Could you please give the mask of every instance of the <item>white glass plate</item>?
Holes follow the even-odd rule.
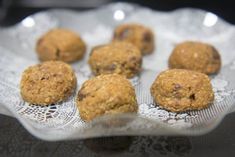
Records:
[[[12,27],[0,29],[0,113],[12,116],[18,119],[29,132],[38,137],[45,140],[59,140],[116,135],[174,135],[178,134],[185,135],[197,135],[205,133],[217,126],[224,116],[232,111],[234,107],[235,85],[235,27],[221,19],[212,13],[195,9],[181,9],[170,12],[161,12],[131,4],[123,3],[114,3],[94,10],[79,12],[70,10],[56,9],[40,12],[26,18],[18,24]],[[156,36],[156,48],[154,53],[144,57],[143,64],[143,72],[138,76],[130,80],[133,84],[135,88],[139,105],[139,111],[137,115],[129,115],[105,116],[88,123],[83,122],[80,117],[75,103],[76,93],[67,100],[61,103],[46,106],[34,105],[30,105],[22,100],[19,91],[19,84],[22,71],[29,66],[39,63],[35,50],[35,43],[40,36],[51,28],[62,27],[70,29],[80,34],[88,46],[88,50],[84,59],[72,64],[77,76],[79,89],[84,81],[92,76],[87,61],[91,48],[96,45],[101,44],[108,43],[111,39],[114,27],[122,23],[128,23],[130,22],[140,23],[151,28]],[[218,49],[221,54],[223,67],[219,74],[211,76],[213,88],[215,92],[215,102],[208,108],[203,110],[187,112],[178,114],[167,111],[155,105],[150,94],[149,88],[159,72],[163,70],[167,69],[167,60],[172,50],[176,44],[185,40],[198,40],[212,44]],[[109,122],[115,120],[115,124]]]

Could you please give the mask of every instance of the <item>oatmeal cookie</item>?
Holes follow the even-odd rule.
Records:
[[[221,66],[221,60],[220,55],[216,49],[211,45],[204,43],[192,41],[187,41],[177,45],[170,56],[169,61],[169,67],[171,68],[192,70],[204,73],[209,74],[217,73],[220,70]]]
[[[55,60],[60,60],[66,62],[72,62],[76,61],[80,59],[84,56],[86,50],[86,46],[84,42],[79,35],[69,30],[60,28],[56,28],[51,30],[39,38],[38,42],[36,44],[36,50],[40,60],[42,61]]]
[[[174,69],[161,72],[154,82],[151,87],[151,94],[156,104],[157,103],[162,107],[170,111],[175,112],[181,112],[191,110],[199,110],[207,107],[213,102],[214,98],[214,92],[213,92],[209,77],[205,74],[193,71],[181,69]]]
[[[131,113],[136,113],[138,108],[135,92],[134,88],[128,80],[124,77],[120,75],[116,74],[107,74],[105,75],[101,75],[90,79],[85,82],[82,86],[77,95],[77,100],[76,100],[79,111],[81,118],[85,121],[89,121],[97,117],[108,114]]]
[[[152,53],[154,49],[154,35],[152,31],[148,28],[139,24],[123,24],[119,26],[114,30],[113,42],[114,41],[124,41],[129,42],[135,45],[141,51],[143,55]]]
[[[31,66],[28,68],[23,72],[20,84],[21,95],[24,100],[28,102],[33,104],[46,105],[59,102],[64,100],[70,96],[73,92],[76,87],[76,77],[74,72],[70,65],[60,61],[48,61],[41,64],[36,64],[38,65]]]
[[[93,49],[90,55],[89,61],[88,61],[92,71],[95,75],[106,74],[116,73],[119,74],[126,76],[128,78],[130,78],[134,76],[140,72],[141,68],[142,61],[142,57],[140,51],[133,45],[129,43],[123,42],[114,42],[109,44],[105,45],[98,46],[94,48]]]

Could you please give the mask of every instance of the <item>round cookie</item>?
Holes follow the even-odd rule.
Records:
[[[51,30],[39,38],[38,42],[36,44],[36,49],[38,56],[41,61],[56,60],[60,60],[66,62],[72,62],[76,61],[80,59],[84,56],[86,50],[86,46],[84,42],[80,37],[79,35],[69,30],[60,28],[56,28]]]
[[[116,29],[114,31],[113,41],[124,41],[129,42],[135,45],[141,51],[143,55],[152,53],[154,49],[154,35],[152,31],[148,28],[144,26],[137,24],[123,24],[116,27]]]
[[[205,74],[193,71],[181,69],[174,69],[161,72],[154,82],[151,87],[151,94],[153,97],[154,101],[164,108],[170,111],[175,112],[181,112],[191,110],[197,110],[205,108],[213,102],[214,98],[214,92],[213,92],[209,77]]]
[[[204,43],[192,41],[187,41],[177,45],[170,56],[169,61],[169,67],[171,68],[192,70],[204,73],[209,74],[217,73],[220,70],[221,66],[221,60],[220,55],[216,49],[211,45]]]
[[[74,72],[70,65],[60,61],[48,61],[41,64],[36,64],[38,65],[31,66],[28,68],[23,72],[20,84],[21,95],[24,100],[30,103],[35,104],[46,105],[56,103],[64,100],[70,96],[74,91],[76,87],[76,77]]]
[[[92,120],[97,117],[104,115],[110,114],[129,113],[137,113],[138,107],[134,88],[128,80],[124,77],[120,75],[116,74],[108,74],[106,75],[101,75],[90,79],[85,82],[82,86],[77,95],[77,100],[76,100],[79,111],[81,117],[84,121],[88,121]]]
[[[94,48],[93,49],[90,55],[89,61],[88,61],[92,71],[95,75],[106,74],[116,73],[119,74],[126,76],[128,78],[130,78],[139,73],[141,69],[142,59],[142,57],[140,51],[133,45],[129,43],[123,42],[115,42],[105,45],[98,46]]]

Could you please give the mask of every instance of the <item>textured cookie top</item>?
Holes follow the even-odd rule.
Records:
[[[152,31],[148,28],[144,26],[139,24],[132,23],[130,24],[122,24],[115,28],[114,33],[113,40],[116,41],[124,41],[129,42],[133,44],[137,47],[138,47],[142,54],[148,54],[152,52],[154,48],[154,35]]]
[[[209,77],[205,74],[193,71],[178,69],[171,69],[173,70],[168,70],[161,73],[154,82],[151,87],[151,93],[156,103],[170,111],[177,112],[185,111],[190,110],[196,110],[201,109],[206,107],[213,102],[214,98],[214,94],[212,88]]]
[[[169,59],[169,68],[186,69],[193,70],[204,73],[209,74],[215,73],[219,71],[221,66],[221,61],[220,56],[217,50],[211,45],[204,43],[192,41],[187,41],[177,45],[174,49]]]
[[[131,84],[127,79],[120,75],[116,74],[109,74],[105,75],[101,75],[90,79],[85,82],[78,93],[77,98],[77,103],[79,110],[81,118],[86,121],[90,121],[96,117],[106,114],[113,114],[131,112],[137,112],[138,107],[134,89]]]
[[[76,87],[76,77],[73,70],[70,65],[60,61],[49,61],[41,64],[36,64],[38,65],[31,66],[28,68],[23,72],[22,77],[20,84],[21,94],[24,100],[30,103],[46,105],[46,104],[50,104],[62,101],[70,96]]]
[[[67,62],[71,62],[79,59],[82,58],[86,50],[86,47],[84,42],[80,37],[79,35],[69,30],[60,28],[56,28],[49,31],[42,36],[38,41],[36,47],[36,49],[40,59],[43,61],[52,60],[61,60]]]
[[[142,58],[140,51],[133,45],[129,43],[123,42],[113,42],[113,43],[96,47],[92,51],[89,59],[89,63],[94,74],[96,75],[103,74],[107,74],[114,73],[121,74],[129,78],[134,76],[136,74],[141,70]]]

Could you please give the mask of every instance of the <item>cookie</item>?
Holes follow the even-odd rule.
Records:
[[[86,46],[84,42],[79,35],[69,30],[60,28],[56,28],[51,30],[39,38],[39,39],[36,44],[36,49],[38,56],[41,61],[58,60],[66,62],[72,62],[76,61],[80,59],[84,56],[86,50]]]
[[[134,88],[128,80],[124,77],[120,75],[116,74],[107,74],[105,75],[101,75],[90,79],[85,82],[82,86],[77,95],[77,100],[76,100],[79,111],[81,118],[85,121],[90,121],[97,117],[104,115],[110,114],[131,113],[136,113],[138,108],[137,103],[135,92]]]
[[[94,75],[107,74],[117,73],[125,76],[128,78],[130,78],[134,76],[140,72],[141,68],[142,61],[142,57],[140,51],[133,45],[129,43],[123,42],[115,42],[105,45],[98,46],[94,48],[93,49],[90,55],[89,61],[88,61],[92,71]]]
[[[169,61],[169,67],[171,68],[192,70],[200,72],[207,74],[211,74],[216,73],[220,70],[221,66],[221,60],[220,55],[216,49],[211,45],[205,43],[193,41],[187,41],[177,45],[170,56]]]
[[[191,110],[199,110],[207,107],[213,102],[214,98],[214,92],[213,92],[209,77],[205,74],[193,71],[181,69],[172,69],[163,72],[158,76],[154,82],[151,87],[151,94],[153,97],[154,101],[162,107],[170,111],[175,112],[181,112]]]
[[[152,53],[154,49],[154,35],[152,31],[148,28],[139,24],[122,24],[115,28],[114,32],[113,41],[124,41],[129,42],[135,45],[141,51],[143,55]]]
[[[33,104],[46,105],[56,103],[64,100],[70,96],[72,94],[76,87],[76,77],[74,72],[70,65],[60,61],[48,61],[41,64],[36,64],[38,65],[31,66],[28,68],[23,72],[20,84],[20,92],[23,99],[28,102]]]

